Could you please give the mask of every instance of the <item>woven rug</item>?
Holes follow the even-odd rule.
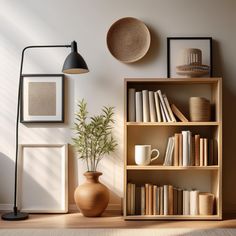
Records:
[[[42,229],[44,230],[38,229],[6,229],[0,230],[0,236],[131,236],[173,236],[177,235],[190,236],[230,236],[236,236],[236,229],[227,229],[229,228],[221,229],[187,229],[175,228],[177,229],[171,228],[173,229]]]

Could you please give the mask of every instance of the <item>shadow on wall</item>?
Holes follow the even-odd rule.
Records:
[[[136,67],[144,66],[149,64],[153,62],[158,55],[160,51],[160,38],[156,31],[149,25],[147,25],[148,28],[150,32],[151,36],[151,40],[150,47],[147,53],[142,59],[128,65],[130,65]]]
[[[4,153],[0,152],[0,166],[2,167],[0,173],[0,204],[9,204],[9,200],[11,203],[13,200],[13,193],[14,185],[13,187],[14,179],[14,162],[9,158],[11,157],[6,156]]]
[[[232,86],[232,80],[236,78],[230,78],[229,74],[227,70],[225,70],[226,67],[223,60],[222,55],[222,49],[220,43],[213,39],[213,75],[214,77],[218,76],[222,77],[222,87],[223,99],[222,103],[223,115],[223,174],[222,190],[223,196],[223,212],[227,212],[231,210],[235,211],[236,201],[236,192],[232,190],[232,184],[236,179],[236,175],[235,168],[236,164],[235,151],[235,146],[236,144],[234,136],[236,132],[236,125],[235,127],[234,122],[236,115],[236,109],[235,105],[236,97],[235,87]],[[228,201],[229,202],[234,205],[227,205]]]

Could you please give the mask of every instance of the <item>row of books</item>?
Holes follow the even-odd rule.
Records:
[[[188,120],[179,110],[174,104],[170,105],[166,95],[162,94],[161,90],[153,91],[144,90],[140,91],[136,91],[133,87],[128,90],[128,121],[131,122],[176,122],[176,117],[182,121],[187,122]]]
[[[217,157],[218,156],[216,152],[217,148],[216,140],[212,139],[203,138],[198,134],[192,136],[191,131],[183,131],[180,133],[175,133],[174,136],[168,138],[168,141],[163,165],[168,166],[205,166],[216,165],[218,164]]]
[[[137,186],[132,183],[128,183],[127,188],[127,214],[130,215],[199,215],[199,190],[188,190],[180,188],[175,187],[171,185],[167,185],[159,186],[151,184],[146,184],[143,186]]]

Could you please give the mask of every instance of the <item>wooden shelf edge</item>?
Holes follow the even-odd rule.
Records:
[[[221,77],[204,77],[186,78],[144,78],[138,77],[140,78],[126,78],[123,80],[127,83],[128,82],[142,82],[140,83],[146,82],[144,83],[151,82],[155,82],[166,83],[173,84],[171,83],[178,84],[182,82],[183,82],[186,84],[202,83],[205,84],[212,83],[216,83],[222,79]]]
[[[219,126],[221,123],[222,122],[212,121],[210,122],[126,122],[126,126]]]
[[[181,166],[161,166],[163,165],[155,166],[145,166],[131,165],[127,165],[126,168],[128,170],[219,170],[219,166],[189,166],[185,167]]]
[[[124,219],[127,220],[222,220],[222,217],[219,215],[131,215],[133,216],[129,215],[131,216],[124,216]]]

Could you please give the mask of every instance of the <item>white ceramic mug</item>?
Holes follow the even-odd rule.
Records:
[[[158,158],[160,153],[159,150],[155,149],[152,149],[151,151],[151,145],[135,145],[135,163],[138,165],[149,165],[150,163]],[[155,157],[151,158],[153,152],[157,152],[157,155]]]

